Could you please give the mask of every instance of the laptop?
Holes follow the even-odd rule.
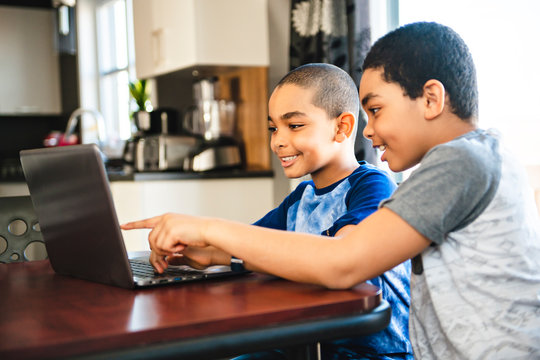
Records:
[[[95,144],[80,145],[24,150],[20,152],[21,163],[33,204],[37,214],[40,228],[52,268],[57,273],[91,281],[130,289],[142,287],[191,281],[212,279],[242,274],[231,270],[230,266],[213,266],[201,271],[185,266],[172,266],[163,274],[155,273],[147,257],[129,260],[117,217],[101,152]]]

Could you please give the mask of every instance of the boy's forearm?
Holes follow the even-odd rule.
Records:
[[[421,252],[430,242],[393,212],[387,209],[381,209],[356,226],[348,228],[344,236],[332,238],[301,233],[276,230],[216,219],[209,222],[204,235],[205,239],[209,244],[217,247],[234,256],[243,259],[248,269],[265,272],[295,281],[319,284],[331,288],[348,288],[377,276]]]
[[[332,270],[332,262],[327,258],[328,251],[341,251],[338,249],[330,250],[336,246],[328,238],[308,234],[282,231],[215,219],[208,224],[205,234],[205,240],[211,245],[217,247],[234,256],[243,259],[248,270],[269,273],[295,281],[314,283],[330,287],[336,287],[333,274],[341,272],[337,269]]]

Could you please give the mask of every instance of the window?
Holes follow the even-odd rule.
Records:
[[[130,74],[134,74],[134,57],[129,45],[133,43],[128,40],[133,36],[128,30],[133,28],[128,26],[128,20],[132,17],[128,14],[129,4],[124,0],[108,0],[101,3],[96,9],[97,51],[98,58],[100,107],[106,124],[106,130],[109,141],[124,140],[131,136],[131,123],[129,117],[130,111],[129,107],[130,103],[128,84],[130,80]]]
[[[132,123],[130,119],[130,112],[132,104],[129,94],[128,82],[135,79],[134,49],[131,0],[77,0],[78,43],[78,53],[81,101],[81,108],[91,110],[97,110],[103,115],[107,137],[104,148],[105,154],[111,157],[121,157],[124,141],[132,135]],[[84,133],[87,125],[83,125],[83,142],[95,142],[95,139]]]
[[[506,1],[500,0],[455,0],[446,2],[427,0],[409,0],[399,2],[399,16],[401,25],[416,21],[435,21],[451,27],[459,33],[468,45],[476,64],[479,90],[479,124],[481,128],[494,128],[500,131],[506,144],[520,159],[526,165],[540,165],[540,147],[538,140],[540,133],[540,113],[535,109],[540,97],[540,90],[537,85],[540,81],[540,41],[540,28],[538,24],[538,14],[540,14],[540,2],[529,0]]]

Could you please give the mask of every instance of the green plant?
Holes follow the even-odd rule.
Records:
[[[129,83],[129,88],[131,97],[135,100],[137,107],[138,105],[138,110],[146,111],[147,106],[149,102],[149,96],[147,86],[147,82],[144,78],[143,80],[138,80]]]

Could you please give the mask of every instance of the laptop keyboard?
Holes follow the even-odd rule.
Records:
[[[130,263],[133,275],[140,277],[150,277],[173,276],[187,276],[200,275],[205,272],[183,266],[177,266],[179,267],[172,266],[167,268],[163,274],[160,274],[155,271],[151,264],[145,261],[130,259]]]

